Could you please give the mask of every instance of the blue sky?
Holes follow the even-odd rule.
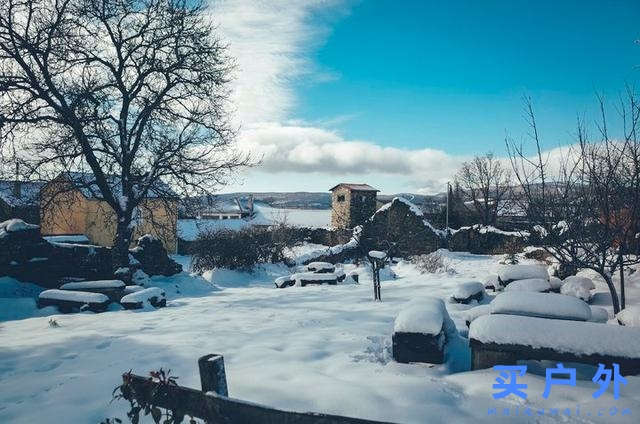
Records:
[[[232,53],[239,52],[239,89],[238,106],[242,131],[239,144],[263,155],[263,165],[241,176],[242,186],[234,185],[229,189],[286,191],[293,190],[321,191],[339,180],[373,182],[385,192],[415,191],[434,192],[451,178],[460,162],[474,155],[491,151],[504,156],[504,139],[506,132],[519,139],[527,131],[522,117],[522,95],[532,96],[547,149],[570,143],[577,113],[592,117],[596,110],[595,91],[600,92],[613,101],[627,83],[639,82],[640,46],[633,42],[640,38],[640,1],[450,1],[337,1],[297,2],[281,1],[226,4],[219,15],[222,30],[229,35]]]

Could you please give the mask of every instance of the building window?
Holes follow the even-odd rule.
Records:
[[[361,201],[364,202],[366,201],[366,196],[364,195],[361,196]]]
[[[337,197],[337,201],[340,202],[344,202],[345,200],[345,195],[338,195]]]

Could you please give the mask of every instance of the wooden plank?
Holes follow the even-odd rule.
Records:
[[[161,408],[172,410],[205,420],[209,423],[234,424],[247,423],[276,424],[383,424],[383,422],[360,419],[326,414],[293,412],[285,411],[218,395],[213,392],[204,392],[190,388],[163,384],[152,381],[148,378],[130,374],[123,374],[123,381],[131,390],[132,395],[142,403],[148,403]]]
[[[223,356],[218,354],[209,354],[199,358],[198,363],[202,389],[203,392],[214,392],[222,396],[228,396],[228,392],[224,362]]]

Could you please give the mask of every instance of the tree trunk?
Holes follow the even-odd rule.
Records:
[[[131,226],[131,218],[127,219],[126,217],[118,217],[117,227],[112,252],[114,269],[121,267],[127,267],[129,264],[129,250],[133,230]]]
[[[609,289],[611,295],[614,312],[615,316],[620,310],[620,306],[618,297],[616,289],[614,284],[610,275],[603,271],[599,274],[604,278],[604,279]]]
[[[621,253],[619,253],[619,257],[618,258],[620,271],[619,269],[620,279],[620,310],[624,310],[626,306],[625,285],[624,269],[623,262],[623,257]]]

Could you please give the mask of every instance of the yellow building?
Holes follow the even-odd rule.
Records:
[[[91,173],[65,173],[46,184],[40,195],[41,231],[43,235],[86,235],[92,244],[110,247],[113,245],[117,225],[115,213],[101,195]],[[144,234],[151,234],[161,240],[168,252],[175,252],[177,248],[177,231],[178,197],[166,184],[160,183],[150,189],[148,195],[134,211],[134,230],[132,242]],[[119,186],[118,177],[109,177],[109,182],[114,188]]]

